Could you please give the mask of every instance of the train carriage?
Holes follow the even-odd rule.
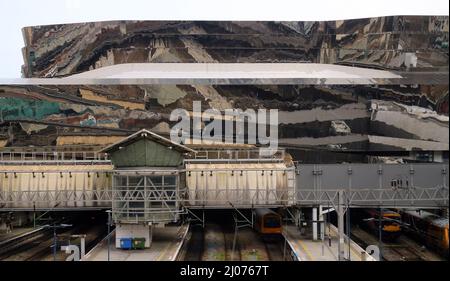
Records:
[[[414,236],[425,243],[427,247],[432,248],[440,254],[448,258],[449,254],[449,222],[448,218],[442,217],[427,211],[419,210],[421,211],[410,210],[401,212],[403,221],[409,225],[406,229],[409,232]]]
[[[267,208],[258,208],[260,209],[256,209],[255,213],[256,215],[256,219],[255,228],[259,233],[267,235],[276,234],[281,234],[282,232],[282,221],[281,216],[277,213]]]
[[[381,223],[382,239],[385,241],[394,241],[398,239],[402,232],[401,225],[402,224],[401,219],[401,215],[398,213],[391,210],[385,209],[381,209]],[[380,212],[378,209],[368,209],[364,212],[370,217],[366,219],[366,225],[374,234],[378,235],[380,230],[379,226],[379,222]]]

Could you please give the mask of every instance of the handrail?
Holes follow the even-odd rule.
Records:
[[[110,159],[106,153],[92,152],[82,151],[60,152],[49,152],[45,151],[41,152],[26,152],[0,151],[0,162],[10,163],[27,162],[50,162],[54,161],[59,162],[69,161],[73,162],[78,161],[109,161]]]
[[[283,161],[285,157],[285,149],[274,149],[262,148],[260,149],[239,150],[235,149],[213,150],[202,150],[198,151],[190,158],[184,159],[185,163],[194,162],[214,161],[215,162],[253,162],[255,161],[260,162],[264,162]]]

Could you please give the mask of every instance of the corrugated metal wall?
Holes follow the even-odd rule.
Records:
[[[186,164],[186,179],[189,197],[188,201],[190,205],[197,205],[231,207],[230,203],[236,206],[261,205],[276,205],[283,204],[284,196],[289,189],[293,190],[295,188],[289,185],[288,179],[294,177],[294,170],[288,168],[282,163],[237,163],[233,164]]]
[[[2,173],[0,173],[0,192],[8,198],[1,198],[7,202],[5,207],[24,208],[42,207],[45,208],[56,206],[63,208],[66,207],[93,207],[111,204],[108,202],[93,202],[100,199],[94,192],[110,191],[112,184],[111,176],[112,166],[108,165],[79,165],[49,166],[27,165],[25,166],[1,166]],[[100,172],[87,172],[95,169]]]

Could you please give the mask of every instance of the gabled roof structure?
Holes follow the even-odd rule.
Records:
[[[169,139],[165,138],[146,129],[143,129],[127,137],[120,141],[110,145],[101,150],[101,152],[110,153],[118,150],[122,147],[124,147],[137,141],[143,139],[148,139],[165,146],[173,149],[182,153],[187,153],[191,152],[195,153],[195,150],[189,148],[183,145],[174,142]]]

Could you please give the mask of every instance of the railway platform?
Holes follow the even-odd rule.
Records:
[[[0,243],[4,241],[6,241],[12,238],[28,233],[34,229],[33,227],[16,227],[18,228],[13,228],[13,230],[9,232],[0,232]]]
[[[301,235],[301,234],[297,227],[292,225],[284,226],[283,235],[293,252],[293,253],[299,261],[338,261],[338,236],[337,229],[332,225],[327,225],[326,228],[324,241],[320,240],[314,242],[310,237]],[[354,242],[350,240],[350,247],[349,247],[347,238],[345,238],[344,257],[348,258],[348,254],[350,250],[350,261],[374,261],[376,260],[363,249]]]
[[[155,227],[153,230],[153,238],[150,248],[135,250],[128,250],[118,249],[114,246],[115,236],[114,231],[111,235],[110,242],[111,240],[110,249],[110,261],[175,261],[183,244],[189,228],[189,224],[184,224],[179,226],[168,225],[164,227]],[[106,237],[90,251],[86,255],[81,261],[108,261],[108,240]]]

